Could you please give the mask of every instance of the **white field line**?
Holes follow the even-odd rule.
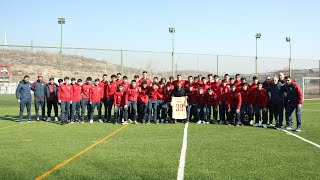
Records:
[[[182,147],[180,156],[180,160],[178,169],[177,180],[183,180],[184,178],[184,173],[186,157],[187,145],[187,138],[188,124],[190,123],[186,123],[185,125],[183,139]]]
[[[295,137],[299,139],[312,145],[318,148],[320,148],[320,145],[306,139],[300,136],[286,130],[282,129],[282,131],[286,132],[287,134]]]
[[[306,109],[304,108],[301,110],[306,111],[319,112],[320,112],[320,110],[310,109]]]

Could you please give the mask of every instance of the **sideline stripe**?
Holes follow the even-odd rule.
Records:
[[[320,145],[306,139],[300,136],[286,130],[282,129],[282,131],[286,132],[287,134],[295,137],[312,145],[318,147],[316,148],[320,148]]]
[[[35,178],[35,180],[40,180],[46,177],[50,174],[67,164],[83,154],[93,148],[107,139],[113,136],[119,132],[127,127],[128,127],[128,123],[127,125],[123,126],[120,128],[114,131],[110,134],[93,144],[85,149],[81,151],[75,155],[64,161],[50,170],[39,176],[40,177]]]
[[[187,143],[187,135],[188,127],[189,123],[186,123],[185,125],[183,138],[183,142],[181,152],[179,165],[178,169],[177,180],[183,180],[184,178],[185,161],[186,159]]]
[[[0,128],[0,130],[9,128],[14,127],[21,125],[24,125],[22,124],[15,124],[17,125],[13,125]],[[26,124],[25,122],[24,124]]]

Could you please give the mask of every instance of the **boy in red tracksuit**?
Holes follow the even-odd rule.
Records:
[[[177,80],[173,81],[173,85],[176,86],[177,86],[177,85],[179,82],[182,86],[183,88],[185,84],[185,80],[183,80],[181,75],[179,73],[177,76]]]
[[[142,80],[141,88],[139,89],[138,104],[139,107],[138,118],[142,123],[145,123],[146,120],[149,100],[148,93],[148,83],[145,79],[143,82]]]
[[[123,76],[123,82],[122,83],[124,90],[127,90],[130,85],[130,83],[128,81],[128,77],[127,76]]]
[[[124,117],[124,122],[121,124],[127,124],[128,122],[128,105],[127,94],[123,86],[123,84],[119,84],[117,91],[114,94],[114,124],[118,124],[117,123],[122,121],[121,118],[122,117]]]
[[[218,94],[218,91],[220,87],[221,83],[219,79],[219,76],[218,75],[214,75],[214,80],[211,84],[211,88],[213,91],[214,92],[217,94]]]
[[[169,117],[173,117],[170,115],[172,114],[171,109],[171,90],[172,92],[170,85],[171,84],[166,84],[165,89],[163,92],[163,99],[164,103],[161,108],[161,123],[167,123],[167,118],[169,113]]]
[[[164,104],[163,95],[165,88],[165,82],[162,80],[160,80],[157,91],[157,105],[158,103],[157,110],[157,121],[160,121],[161,115],[161,111],[162,107]]]
[[[237,126],[241,125],[240,120],[240,110],[242,102],[240,91],[239,93],[236,89],[235,83],[230,85],[231,90],[228,95],[228,115],[229,113],[228,121],[228,125],[235,124],[233,125]]]
[[[228,111],[227,113],[228,105],[227,107],[228,95],[229,91],[230,93],[230,88],[228,84],[227,86],[227,82],[226,79],[223,79],[220,88],[218,89],[218,93],[219,111],[219,115],[220,119],[219,124],[224,124],[226,119],[226,116],[228,116]]]
[[[263,87],[262,89],[262,85],[259,81],[257,84],[257,88],[253,90],[252,91],[252,105],[250,106],[253,106],[255,117],[255,123],[256,124],[252,125],[256,127],[260,125],[259,124],[261,117],[261,110],[262,112],[262,126],[263,128],[267,128],[267,114],[268,96],[267,92]]]
[[[259,80],[257,76],[254,76],[253,79],[252,83],[249,87],[249,91],[252,91],[257,88]]]
[[[192,115],[194,118],[194,120],[196,120],[198,116],[197,115],[197,105],[198,107],[197,98],[197,90],[195,89],[194,88],[193,84],[190,84],[187,90],[188,98],[187,115],[187,120],[188,122],[191,121]]]
[[[208,90],[210,86],[207,84],[207,80],[206,77],[202,77],[200,82],[199,83],[199,87],[201,87],[205,93],[206,91],[207,93],[207,89]]]
[[[82,96],[81,103],[80,101],[81,107],[81,120],[82,124],[84,121],[85,111],[87,108],[87,118],[88,122],[90,120],[91,110],[90,100],[89,99],[90,89],[92,85],[91,83],[92,79],[91,77],[87,77],[86,80],[87,81],[83,84],[82,85],[82,93],[81,91]]]
[[[139,92],[139,88],[136,84],[136,80],[132,80],[131,83],[131,84],[127,90],[128,103],[128,118],[130,122],[132,120],[135,124],[139,124],[137,122],[136,112],[137,114],[137,103]]]
[[[156,82],[152,83],[152,87],[149,87],[148,92],[149,99],[148,108],[148,120],[147,124],[149,124],[151,120],[152,114],[153,111],[153,119],[155,124],[160,123],[157,120],[157,110],[158,102],[157,104],[158,100],[157,102],[158,94],[158,88],[156,83],[154,83]]]
[[[104,106],[106,107],[105,112],[105,119],[107,122],[111,122],[111,113],[113,105],[114,95],[114,94],[117,89],[117,85],[116,78],[117,77],[114,73],[111,77],[111,79],[110,83],[107,84],[104,89],[106,96],[106,100],[104,102]]]
[[[97,108],[99,113],[99,108],[101,108],[101,104],[103,100],[103,94],[104,92],[102,87],[100,86],[99,85],[100,81],[99,79],[95,79],[95,83],[94,84],[90,89],[89,93],[89,97],[91,108],[90,122],[88,123],[93,123],[94,113],[95,108]],[[103,123],[102,119],[101,114],[98,115],[99,121],[101,123]]]
[[[218,110],[217,108],[218,104],[216,100],[217,98],[217,96],[214,91],[210,88],[209,88],[207,93],[205,94],[207,95],[206,99],[207,117],[208,122],[217,124],[217,116]],[[211,112],[213,115],[213,120],[211,120]]]
[[[72,103],[72,99],[73,93],[71,85],[69,83],[69,78],[67,77],[64,78],[64,83],[59,86],[58,89],[58,101],[61,105],[61,117],[62,125],[67,124],[68,124],[68,116],[70,109],[70,104]]]
[[[148,78],[147,77],[147,71],[143,71],[142,76],[142,77],[138,82],[138,84],[142,85],[142,82],[145,81],[147,82],[147,86],[151,86],[149,85],[153,82]]]
[[[197,98],[198,105],[197,110],[198,121],[197,124],[201,124],[201,123],[205,124],[209,123],[208,124],[210,123],[206,121],[207,114],[206,101],[207,101],[206,98],[207,98],[206,94],[202,88],[203,87],[199,87],[198,89]]]
[[[251,117],[251,101],[252,103],[251,96],[252,96],[249,91],[247,83],[243,83],[242,86],[242,88],[238,91],[241,93],[242,103],[240,113],[240,117],[242,124],[246,125],[250,125]]]
[[[76,85],[75,83],[72,87],[73,94],[72,98],[72,102],[71,119],[71,123],[73,123],[75,121],[79,121],[80,115],[80,104],[81,98],[82,86],[81,88],[82,80],[80,79],[78,79]]]

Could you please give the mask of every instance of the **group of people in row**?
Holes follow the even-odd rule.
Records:
[[[281,73],[276,77],[272,77],[268,76],[264,82],[260,82],[258,77],[254,76],[250,85],[245,78],[236,73],[235,77],[230,77],[227,73],[221,81],[218,75],[214,75],[210,74],[206,77],[199,75],[195,77],[189,76],[187,80],[183,80],[181,75],[177,75],[176,81],[173,77],[159,79],[155,76],[152,80],[147,77],[147,72],[143,71],[141,79],[137,74],[129,83],[127,75],[122,77],[121,72],[116,75],[111,75],[110,81],[107,74],[102,75],[102,80],[98,79],[93,80],[88,76],[84,82],[80,79],[71,78],[71,84],[68,77],[58,80],[58,84],[54,83],[54,78],[50,78],[48,83],[45,83],[42,76],[38,76],[38,80],[31,84],[29,81],[30,77],[26,76],[19,84],[16,91],[16,97],[20,103],[20,113],[19,122],[23,122],[23,113],[26,106],[28,113],[28,121],[32,122],[30,110],[31,108],[31,91],[34,92],[35,113],[38,121],[40,118],[39,111],[40,107],[42,111],[41,118],[47,121],[51,121],[51,114],[52,106],[54,109],[54,120],[58,122],[58,107],[60,104],[61,112],[61,120],[62,124],[78,122],[84,122],[86,112],[88,122],[93,124],[94,118],[94,112],[97,108],[98,114],[97,121],[101,123],[107,122],[120,123],[126,124],[130,122],[138,124],[138,122],[149,124],[151,120],[155,123],[177,122],[177,120],[172,118],[172,111],[177,107],[172,107],[171,97],[186,97],[187,101],[186,112],[188,117],[182,121],[186,123],[193,120],[198,123],[209,124],[247,125],[260,126],[267,129],[267,125],[273,125],[273,119],[275,119],[275,128],[283,128],[283,115],[285,110],[286,126],[284,127],[287,131],[292,129],[292,112],[296,110],[297,127],[295,131],[301,131],[301,123],[303,96],[301,88],[292,78]],[[47,119],[45,119],[45,106],[47,103]],[[114,118],[111,119],[112,107],[114,111]],[[102,115],[102,110],[104,106],[104,115]]]

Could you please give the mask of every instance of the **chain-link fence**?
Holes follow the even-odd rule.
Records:
[[[262,81],[267,75],[274,76],[283,71],[287,76],[289,73],[289,58],[258,57],[256,61],[255,57],[251,56],[218,55],[214,54],[185,53],[175,52],[176,53],[169,52],[143,51],[114,49],[92,48],[84,48],[64,47],[60,54],[60,47],[40,46],[5,45],[0,45],[1,49],[0,60],[0,64],[11,64],[11,75],[10,82],[15,83],[19,81],[27,74],[35,81],[37,74],[42,74],[46,82],[51,76],[57,78],[66,76],[84,79],[89,76],[93,78],[100,78],[105,73],[109,75],[119,72],[131,79],[137,74],[140,75],[143,70],[147,70],[150,78],[156,76],[161,77],[168,77],[172,75],[181,74],[185,79],[190,75],[194,76],[198,74],[206,75],[210,73],[222,76],[227,73],[232,76],[238,73],[247,78],[250,82],[256,71],[256,62],[258,75]],[[319,69],[320,67],[320,61],[312,59],[293,59],[291,60],[292,77],[302,86],[302,77],[320,77]]]

